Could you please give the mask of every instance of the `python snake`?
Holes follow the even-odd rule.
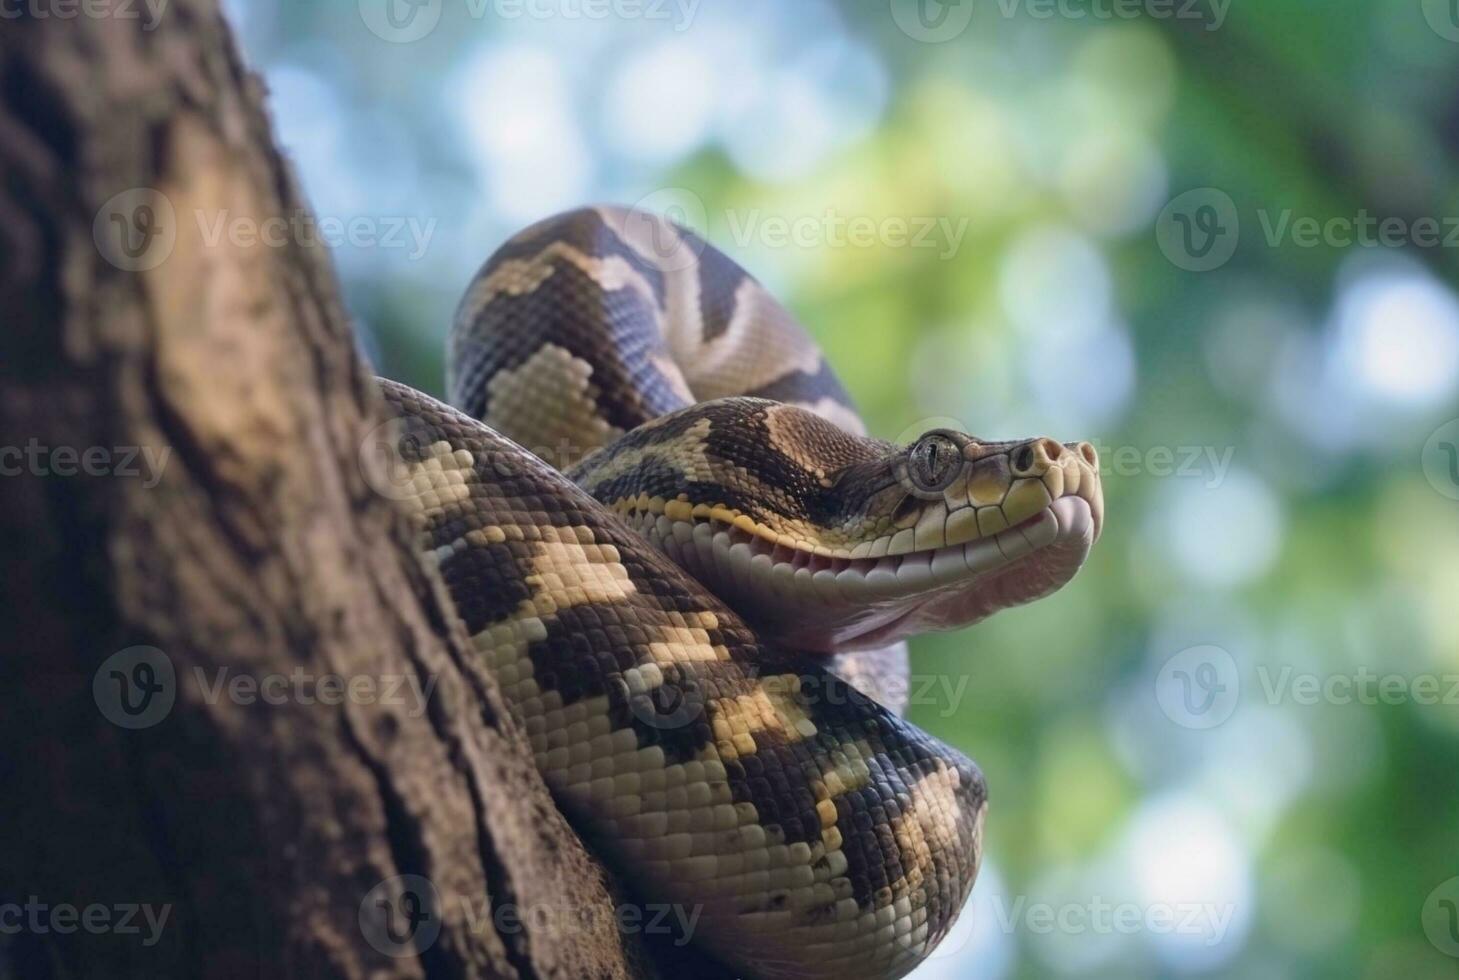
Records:
[[[693,940],[740,974],[763,977],[901,977],[945,936],[969,894],[981,857],[987,789],[974,763],[899,717],[906,636],[964,625],[1055,590],[1075,574],[1099,532],[1103,504],[1093,448],[1044,438],[998,443],[939,429],[904,448],[870,437],[814,342],[749,274],[691,232],[645,212],[597,207],[555,216],[516,235],[488,260],[464,296],[452,331],[448,386],[455,409],[395,382],[380,382],[397,420],[393,447],[405,472],[403,499],[471,637],[526,731],[538,767],[567,817],[644,899],[700,911]]]

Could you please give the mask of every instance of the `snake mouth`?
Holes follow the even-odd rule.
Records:
[[[833,640],[837,649],[875,648],[918,633],[951,630],[975,623],[999,610],[1030,602],[1053,593],[1072,579],[1082,565],[1098,535],[1095,516],[1088,502],[1079,496],[1061,497],[1040,513],[992,537],[961,546],[970,576],[938,588],[936,563],[954,561],[944,552],[957,552],[957,547],[935,550],[925,562],[934,587],[924,597],[899,609],[891,618],[880,622],[874,615],[861,625],[869,627],[863,632]],[[904,568],[920,568],[924,561],[915,555],[897,571],[899,582]]]
[[[712,520],[697,521],[687,533],[655,535],[672,558],[698,577],[711,577],[729,605],[783,645],[811,651],[834,652],[878,648],[919,633],[957,629],[979,621],[997,611],[1046,596],[1069,582],[1082,564],[1099,534],[1099,508],[1084,496],[1061,496],[1038,512],[996,534],[959,544],[894,556],[855,559],[826,556],[776,545],[740,528]]]

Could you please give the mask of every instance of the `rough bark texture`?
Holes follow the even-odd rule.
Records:
[[[611,886],[553,807],[491,679],[478,668],[437,578],[420,565],[390,500],[370,488],[376,462],[360,450],[377,412],[371,376],[356,357],[326,251],[309,240],[276,247],[206,240],[212,221],[303,214],[292,178],[273,145],[257,82],[244,69],[213,0],[172,0],[150,31],[141,19],[29,16],[0,21],[0,535],[6,567],[0,591],[0,976],[434,976],[625,976],[645,972],[640,949],[613,925]],[[405,911],[387,878],[422,874],[436,887],[440,934],[418,955],[392,956],[365,939],[360,913],[380,897]],[[119,703],[156,704],[120,685],[167,681],[112,655],[140,644],[158,649],[173,669],[172,706],[158,722],[134,730],[113,722]],[[308,702],[325,676],[432,686],[424,703],[382,687],[332,705]],[[170,909],[155,943],[141,913],[121,928],[128,905]],[[274,680],[269,703],[227,683],[238,677]],[[7,914],[4,902],[48,908]]]

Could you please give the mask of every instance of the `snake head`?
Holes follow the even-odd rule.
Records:
[[[839,473],[830,498],[846,510],[838,529],[851,543],[831,552],[828,575],[819,575],[826,557],[811,563],[810,585],[861,608],[843,622],[808,628],[787,622],[782,631],[787,640],[818,649],[826,641],[836,650],[873,648],[924,632],[953,630],[975,623],[997,611],[1044,597],[1066,584],[1082,565],[1103,526],[1103,500],[1097,452],[1088,442],[1062,443],[1048,437],[994,442],[954,430],[936,429],[876,460],[851,466]]]
[[[1104,510],[1096,452],[1089,443],[1061,443],[1047,437],[997,442],[950,430],[934,429],[906,447],[850,434],[806,408],[751,398],[728,398],[703,403],[663,417],[590,457],[570,474],[758,628],[762,635],[789,647],[828,652],[878,648],[919,633],[957,629],[1057,590],[1076,574],[1100,532]]]

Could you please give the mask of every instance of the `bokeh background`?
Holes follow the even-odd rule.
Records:
[[[1057,596],[966,631],[916,641],[913,718],[980,761],[993,792],[985,869],[959,927],[916,977],[1453,977],[1459,973],[1459,690],[1459,228],[1459,3],[1412,0],[859,0],[838,5],[820,0],[235,0],[228,5],[249,58],[268,80],[277,129],[319,214],[354,230],[334,251],[364,346],[383,374],[440,393],[444,336],[461,290],[490,251],[524,223],[585,202],[643,203],[689,221],[768,284],[813,329],[879,436],[907,438],[945,420],[979,434],[1092,439],[1104,455],[1107,527],[1085,571]]]

